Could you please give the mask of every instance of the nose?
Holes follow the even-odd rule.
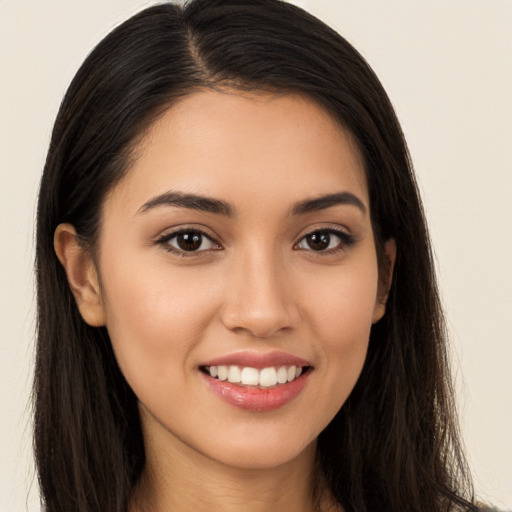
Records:
[[[298,326],[300,317],[298,308],[294,299],[290,273],[278,259],[270,254],[260,253],[252,254],[240,259],[230,268],[228,281],[226,285],[226,299],[222,309],[222,321],[225,327],[234,332],[247,333],[254,337],[263,338],[271,337],[283,332],[293,330]]]

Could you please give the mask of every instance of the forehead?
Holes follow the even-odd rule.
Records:
[[[336,120],[314,101],[299,95],[283,95],[206,90],[189,95],[163,113],[148,130],[136,149],[136,157],[128,173],[114,189],[111,195],[121,197],[125,207],[138,208],[153,195],[169,190],[219,197],[229,202],[246,205],[252,201],[281,201],[283,205],[303,199],[343,190],[357,193],[368,207],[368,195],[362,157],[353,138]]]

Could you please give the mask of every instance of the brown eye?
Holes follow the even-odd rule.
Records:
[[[314,251],[315,252],[330,252],[339,249],[347,248],[355,243],[354,237],[353,236],[343,232],[331,229],[323,229],[314,231],[304,236],[296,246],[298,249]]]
[[[162,244],[167,245],[169,250],[180,253],[189,253],[206,251],[206,250],[218,248],[218,245],[202,232],[194,230],[187,230],[168,235],[158,242]]]
[[[196,251],[200,249],[202,244],[203,237],[200,233],[194,232],[188,232],[182,233],[176,236],[176,243],[179,248],[185,251]]]
[[[315,251],[321,251],[329,248],[331,241],[331,235],[326,232],[322,232],[318,231],[320,232],[313,233],[305,237],[305,241],[309,248]]]

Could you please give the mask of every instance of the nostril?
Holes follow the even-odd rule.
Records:
[[[265,312],[251,312],[244,310],[240,307],[239,311],[233,308],[231,312],[224,314],[222,321],[226,328],[235,333],[239,334],[250,333],[250,335],[259,338],[267,338],[283,332],[293,330],[297,325],[296,319],[286,311],[280,310],[276,310]]]

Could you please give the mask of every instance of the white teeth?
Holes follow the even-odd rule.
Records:
[[[279,368],[277,372],[277,382],[282,384],[287,382],[287,368],[283,366]]]
[[[265,387],[275,386],[277,383],[277,373],[275,368],[271,367],[262,369],[260,373],[259,382],[260,386]]]
[[[268,367],[260,370],[250,367],[241,367],[234,365],[229,366],[223,365],[205,367],[212,378],[217,378],[222,381],[228,381],[231,383],[240,383],[246,386],[251,386],[270,387],[293,381],[301,375],[303,368],[294,366],[287,367],[282,365],[276,369],[275,367]]]
[[[228,381],[232,383],[239,383],[241,380],[241,373],[240,369],[236,366],[230,366],[229,369],[228,377]]]
[[[253,385],[257,386],[259,383],[259,372],[257,369],[249,367],[244,367],[241,373],[241,380],[242,384],[247,385]]]
[[[218,378],[222,381],[227,380],[228,376],[228,368],[225,366],[219,366],[217,367],[218,371]]]

